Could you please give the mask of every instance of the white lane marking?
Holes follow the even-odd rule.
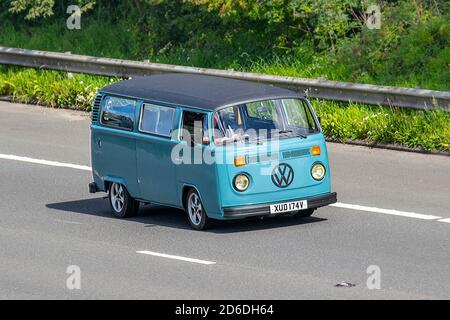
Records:
[[[67,224],[81,225],[85,224],[84,223],[73,221],[63,220],[59,219],[55,219],[55,221]]]
[[[68,163],[59,162],[55,161],[51,161],[26,157],[12,155],[0,154],[0,159],[3,159],[12,160],[30,163],[39,164],[43,165],[59,167],[63,167],[81,170],[87,171],[91,171],[91,167],[87,166],[79,165]]]
[[[423,214],[411,212],[400,211],[391,209],[384,209],[375,207],[361,206],[362,205],[347,204],[338,202],[330,205],[331,206],[360,211],[364,211],[384,214],[401,216],[420,219],[427,220],[433,220],[440,219],[443,217],[438,216]]]
[[[434,220],[441,219],[440,222],[445,222],[450,223],[450,218],[446,219],[442,219],[442,217],[438,216],[396,210],[365,206],[350,204],[342,203],[338,202],[336,203],[331,205],[331,206],[353,210],[370,212],[401,216],[420,219],[427,220]],[[88,166],[79,165],[46,160],[37,159],[26,157],[12,155],[0,154],[0,159],[4,159],[13,160],[44,165],[70,168],[79,170],[90,171],[93,169]]]
[[[216,262],[203,260],[196,259],[185,257],[155,252],[149,251],[136,251],[136,253],[150,255],[160,257],[171,259],[179,260],[188,262],[201,264],[208,265],[216,264]]]

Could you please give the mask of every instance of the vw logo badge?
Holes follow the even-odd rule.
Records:
[[[282,163],[277,166],[273,169],[271,179],[272,177],[272,181],[277,187],[284,188],[290,185],[292,182],[294,178],[294,172],[291,166],[285,163]]]

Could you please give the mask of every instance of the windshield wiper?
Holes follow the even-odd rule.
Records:
[[[292,130],[282,130],[278,131],[279,134],[290,133],[294,131]]]
[[[294,131],[289,129],[287,130],[282,130],[278,131],[278,135],[286,134],[290,133],[294,133]],[[300,137],[304,139],[308,138],[307,137],[307,136],[302,134],[298,132],[295,132],[295,137]]]

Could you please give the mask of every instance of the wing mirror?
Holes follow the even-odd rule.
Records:
[[[204,136],[202,140],[202,144],[205,145],[210,145],[211,142],[209,137],[205,136]]]
[[[257,113],[261,114],[262,113],[268,113],[268,109],[266,107],[262,106],[256,108]]]

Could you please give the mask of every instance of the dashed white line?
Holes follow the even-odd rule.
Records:
[[[442,222],[450,223],[450,218],[443,218],[439,216],[410,212],[366,206],[337,202],[337,203],[330,205],[335,207],[359,211],[363,211],[383,214],[400,216],[418,219],[427,220],[436,220]],[[12,160],[31,163],[59,167],[63,167],[86,171],[90,171],[93,169],[91,167],[69,163],[65,163],[61,162],[45,160],[13,155],[0,154],[0,159]],[[146,250],[146,254],[159,255],[161,256],[165,254],[153,253]],[[188,258],[178,257],[178,260],[182,260],[189,261],[185,259],[196,260]],[[177,260],[176,256],[165,255],[165,257],[170,257]],[[145,253],[143,252],[137,252],[140,253]]]
[[[207,265],[211,265],[216,264],[216,262],[203,260],[185,257],[155,252],[149,251],[136,251],[136,253],[140,254],[144,254],[153,256],[171,259],[179,260],[194,263]]]
[[[401,216],[419,219],[428,220],[433,220],[440,219],[443,217],[438,216],[423,214],[411,212],[401,211],[390,209],[385,209],[374,207],[363,206],[359,205],[349,204],[337,202],[338,203],[331,204],[330,206],[360,211],[364,211],[384,214]]]
[[[55,221],[67,224],[81,225],[85,224],[84,223],[73,221],[63,220],[59,219],[55,219]]]
[[[0,159],[14,160],[17,161],[31,163],[44,165],[58,167],[63,167],[87,171],[91,171],[91,167],[87,166],[79,165],[68,163],[64,163],[55,161],[51,161],[26,157],[20,156],[10,155],[4,154],[0,154]]]

